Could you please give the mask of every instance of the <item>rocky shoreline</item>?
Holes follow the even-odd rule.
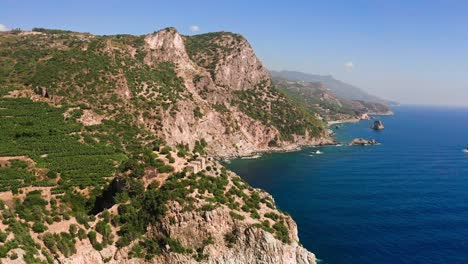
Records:
[[[230,155],[215,156],[214,158],[218,160],[225,161],[232,159],[241,158],[247,159],[249,158],[253,159],[258,158],[263,154],[268,153],[283,153],[299,151],[305,148],[311,147],[334,146],[344,144],[337,141],[333,136],[334,132],[330,130],[327,136],[317,139],[316,142],[300,144],[296,143],[292,144],[282,147],[259,149],[254,150],[244,151],[245,153],[230,154]],[[393,111],[389,111],[389,112],[373,114],[373,113],[365,114],[371,118],[354,118],[337,120],[329,121],[327,123],[328,127],[341,124],[350,123],[356,123],[365,120],[371,120],[378,116],[383,116],[394,115]],[[379,143],[372,139],[370,140],[366,140],[366,145],[376,145]],[[361,145],[359,144],[352,144],[356,139],[347,144],[349,145]]]
[[[257,158],[263,154],[270,153],[285,153],[299,151],[305,148],[311,147],[334,146],[340,144],[332,137],[325,137],[318,140],[320,142],[316,142],[308,144],[293,144],[286,146],[282,148],[275,148],[263,149],[253,150],[245,154],[236,154],[221,156],[214,156],[214,159],[224,161],[232,159],[241,158],[247,159],[252,157],[252,159]]]

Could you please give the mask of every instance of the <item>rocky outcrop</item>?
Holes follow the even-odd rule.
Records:
[[[298,245],[297,227],[294,221],[288,216],[288,227],[291,241],[290,245],[279,240],[272,234],[262,229],[251,225],[252,219],[240,220],[234,220],[229,214],[229,208],[225,207],[219,207],[213,211],[203,212],[190,212],[180,213],[181,209],[173,205],[172,212],[167,215],[163,225],[165,230],[171,237],[179,240],[184,246],[191,247],[200,247],[206,239],[211,238],[214,243],[204,247],[203,252],[208,258],[201,263],[217,264],[224,263],[236,264],[249,263],[267,263],[290,264],[298,263],[305,264],[311,264],[316,262],[315,255]],[[195,263],[192,258],[179,256],[164,256],[165,261],[170,260],[169,263]],[[228,244],[225,238],[227,234],[232,234],[233,240]],[[154,230],[159,233],[162,230]]]
[[[245,38],[239,36],[238,42],[235,49],[234,49],[222,60],[220,60],[216,66],[215,73],[215,83],[220,86],[228,87],[231,89],[238,90],[251,89],[261,82],[264,81],[270,82],[270,78],[268,72],[261,62],[256,56],[253,49]]]
[[[353,146],[359,145],[363,146],[368,145],[375,145],[379,143],[374,139],[369,140],[362,138],[356,138],[350,142],[350,145],[355,145]]]
[[[222,205],[211,211],[195,210],[185,211],[177,202],[173,202],[168,205],[170,209],[159,226],[149,229],[149,235],[165,234],[178,241],[186,248],[196,249],[197,254],[204,255],[202,259],[197,260],[190,254],[170,253],[166,252],[156,257],[149,262],[142,259],[129,257],[131,246],[119,250],[114,246],[110,246],[99,252],[93,249],[88,240],[80,241],[78,253],[66,258],[60,258],[60,263],[94,263],[98,264],[105,263],[145,263],[188,264],[202,263],[209,264],[242,264],[246,263],[259,264],[316,264],[316,258],[314,254],[308,251],[299,244],[297,225],[291,217],[274,210],[272,212],[282,216],[288,231],[289,243],[282,242],[273,234],[254,224],[256,220],[246,215],[244,220],[234,219],[230,214],[230,209],[226,206]],[[260,197],[266,197],[272,201],[272,197],[266,193],[262,193]],[[261,208],[260,212],[264,212],[265,208]],[[195,207],[200,206],[195,203]],[[230,236],[229,242],[226,240]]]
[[[372,129],[377,130],[383,130],[384,128],[384,126],[381,120],[376,120],[372,126],[371,127]]]
[[[250,117],[231,104],[235,97],[234,92],[244,90],[255,90],[255,93],[268,94],[272,88],[269,74],[246,39],[239,35],[225,32],[210,33],[205,35],[188,37],[182,36],[173,28],[169,28],[144,36],[146,52],[145,62],[149,65],[154,65],[160,62],[170,62],[175,64],[177,75],[184,80],[185,87],[190,94],[191,100],[180,100],[175,107],[179,110],[175,113],[163,113],[162,127],[153,130],[160,135],[171,145],[182,143],[193,147],[195,141],[204,138],[208,143],[208,150],[212,155],[225,157],[249,155],[256,152],[295,149],[305,145],[328,144],[332,142],[325,134],[321,137],[302,135],[296,135],[293,141],[283,142],[272,148],[268,143],[280,137],[281,133],[276,129]],[[204,41],[196,45],[203,47],[195,49],[191,43],[200,38]],[[194,110],[198,107],[203,114],[201,118],[194,116]],[[213,105],[222,106],[226,111],[214,110]]]
[[[174,63],[178,69],[185,70],[194,70],[194,65],[190,60],[185,48],[184,41],[182,37],[175,28],[168,28],[163,30],[156,32],[152,34],[146,35],[144,39],[146,44],[146,48],[148,52],[147,56],[145,58],[145,62],[151,64],[155,62],[161,62],[166,61]]]

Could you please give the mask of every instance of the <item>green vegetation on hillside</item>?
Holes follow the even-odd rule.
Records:
[[[243,37],[237,34],[226,32],[214,32],[191,36],[187,36],[185,40],[186,49],[189,56],[195,62],[209,71],[212,77],[214,77],[214,73],[217,63],[230,53],[233,49],[238,47],[238,44],[242,41]]]
[[[287,96],[295,105],[300,106],[310,113],[319,115],[327,121],[332,120],[346,119],[355,118],[365,113],[374,113],[391,111],[387,106],[380,103],[357,100],[347,100],[337,96],[325,86],[321,83],[317,82],[290,81],[285,79],[275,78],[273,80],[277,88]]]
[[[177,110],[175,103],[186,95],[182,79],[177,76],[174,65],[168,62],[157,63],[151,67],[143,61],[146,55],[143,37],[127,35],[105,36],[94,36],[64,31],[36,29],[44,34],[24,36],[8,35],[0,37],[0,85],[10,85],[30,86],[40,94],[46,88],[48,96],[59,99],[68,103],[80,103],[86,106],[92,106],[96,110],[113,114],[128,114],[128,109],[152,119],[159,120],[163,111],[169,111],[173,116]],[[125,100],[131,98],[132,106],[127,106]],[[133,57],[131,50],[135,51]]]
[[[278,129],[281,135],[281,140],[289,141],[293,141],[293,135],[305,135],[307,130],[310,136],[320,136],[323,131],[323,124],[308,113],[296,105],[292,104],[282,93],[275,88],[266,89],[261,85],[255,89],[263,89],[264,93],[261,93],[256,90],[248,90],[236,91],[237,99],[233,100],[233,104],[238,106],[241,111],[242,111],[252,118],[260,121],[267,126],[272,126]]]

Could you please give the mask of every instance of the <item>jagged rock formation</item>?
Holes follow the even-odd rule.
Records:
[[[192,145],[195,140],[204,139],[208,142],[210,152],[215,155],[222,156],[247,155],[255,152],[272,150],[281,148],[291,149],[299,146],[329,142],[323,131],[311,137],[312,131],[307,132],[303,135],[294,135],[293,139],[288,142],[283,142],[281,133],[276,126],[267,125],[268,120],[259,120],[234,104],[245,91],[268,100],[269,93],[272,89],[268,72],[256,56],[249,43],[240,35],[225,32],[213,33],[189,37],[180,35],[173,27],[152,34],[145,37],[146,46],[150,51],[145,58],[145,62],[154,64],[167,61],[174,63],[178,76],[182,78],[185,86],[192,96],[191,100],[179,101],[177,105],[179,111],[174,115],[166,115],[163,119],[163,128],[164,138],[171,144],[185,143]],[[276,93],[270,100],[274,103],[281,98]],[[199,108],[202,115],[197,117],[192,113]],[[271,141],[278,142],[277,146],[272,146]],[[266,108],[258,111],[271,111]]]
[[[384,126],[381,120],[376,120],[372,126],[371,127],[372,129],[377,130],[383,130],[384,128]]]

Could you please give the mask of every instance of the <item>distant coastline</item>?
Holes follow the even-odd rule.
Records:
[[[392,111],[386,111],[388,112],[374,113],[367,113],[366,115],[370,116],[371,118],[370,119],[362,118],[357,118],[343,119],[328,121],[327,124],[329,126],[346,123],[354,123],[359,122],[363,120],[369,120],[374,119],[371,117],[381,116],[387,116],[394,115],[394,112]]]

